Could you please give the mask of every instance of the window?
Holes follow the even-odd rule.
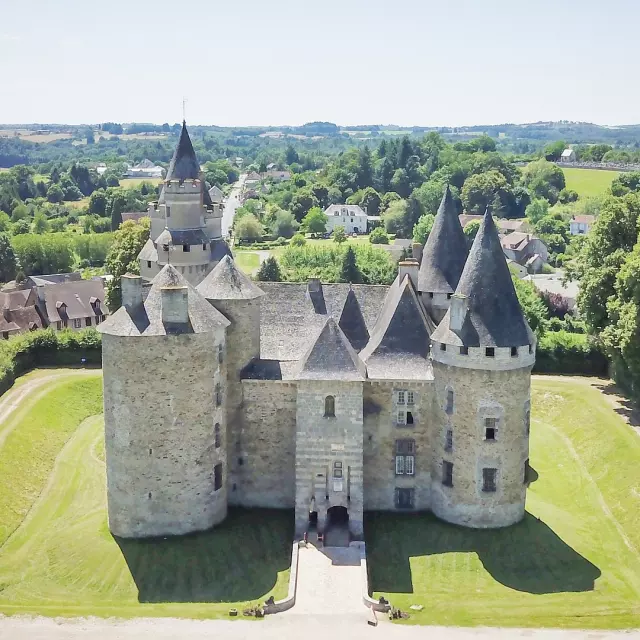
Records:
[[[3,339],[8,340],[9,336],[9,332],[6,332],[6,331],[2,333],[3,337]]]
[[[444,486],[453,487],[453,463],[447,461],[443,461],[442,472],[442,483]]]
[[[81,328],[81,319],[77,318],[75,319],[73,319],[73,327],[76,328]]]
[[[216,383],[215,390],[216,402],[216,406],[220,406],[222,403],[222,392],[220,383]]]
[[[524,423],[525,427],[525,432],[526,436],[530,436],[530,409],[528,405],[525,409]]]
[[[162,247],[163,251],[165,252],[169,252],[169,244],[163,244]]]
[[[482,492],[496,492],[496,488],[497,468],[483,468],[483,485]]]
[[[207,243],[203,243],[202,247],[205,252],[207,249]]]
[[[533,350],[533,345],[529,344],[528,348],[529,350],[529,354],[532,354]]]
[[[63,328],[67,328],[68,326],[68,319],[67,321],[66,319],[62,321]]]
[[[398,390],[398,404],[404,405],[405,403],[406,397],[405,392],[404,390],[400,390],[399,392]]]
[[[526,484],[528,483],[529,479],[530,472],[530,468],[529,459],[527,459],[524,464],[523,479],[523,483]]]
[[[440,343],[440,350],[442,351],[446,351],[446,344],[444,343]]]
[[[396,441],[396,452],[395,463],[396,475],[414,475],[415,471],[415,441],[412,439],[400,439]]]
[[[446,402],[445,412],[449,415],[453,413],[454,405],[454,391],[451,389],[447,389]]]
[[[490,441],[495,441],[497,434],[497,427],[498,419],[494,417],[489,417],[484,419],[485,429],[485,440]]]
[[[459,351],[460,355],[468,355],[469,351],[467,346],[460,346]]]
[[[337,478],[339,479],[343,477],[343,463],[340,461],[335,461],[333,464],[333,478]]]
[[[325,396],[325,404],[324,417],[335,417],[335,396]]]
[[[193,267],[191,266],[189,266],[188,269],[189,269],[189,273],[193,273],[192,272]]]
[[[222,463],[220,463],[215,465],[214,470],[214,491],[219,491],[222,487]]]
[[[216,423],[214,427],[214,444],[215,448],[219,448],[221,445],[221,433],[220,424]]]
[[[486,347],[485,350],[485,355],[488,357],[494,357],[495,355],[495,348],[493,347]]]
[[[412,509],[414,506],[414,489],[406,488],[397,488],[395,491],[395,504],[396,508],[403,509]]]
[[[410,405],[414,405],[415,400],[413,391],[407,391],[407,404]]]
[[[453,294],[451,293],[447,293],[447,299],[449,300],[451,299]]]
[[[398,411],[397,414],[396,423],[399,425],[404,425],[407,423],[406,418],[406,412],[404,411]]]
[[[518,347],[511,347],[511,356],[513,357],[517,357],[518,355]]]
[[[86,319],[85,317],[85,325],[86,327],[90,327],[92,324],[91,317],[87,317]]]
[[[58,330],[60,330],[62,325],[61,321],[57,321],[56,324],[57,331]]]
[[[151,261],[147,261],[147,268],[151,268],[152,264]]]
[[[224,347],[221,343],[218,346],[218,361],[221,365],[222,364],[224,360]]]
[[[186,244],[183,244],[183,252],[190,252],[190,245]]]
[[[408,425],[412,425],[414,424],[414,420],[413,415],[411,411],[407,411],[406,414],[406,424]]]
[[[453,445],[453,430],[449,428],[446,432],[445,437],[445,451],[452,451]]]
[[[429,292],[429,294],[428,294],[430,299],[433,299],[434,295],[434,293],[433,292]]]
[[[166,217],[170,217],[170,206],[168,205],[167,204],[165,209],[166,211]]]

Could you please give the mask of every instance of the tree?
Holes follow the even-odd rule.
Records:
[[[566,147],[566,142],[561,140],[547,144],[544,148],[543,155],[547,161],[556,161],[560,159],[562,153]]]
[[[481,225],[480,220],[472,220],[466,224],[463,230],[468,242],[470,247],[475,239],[475,238]]]
[[[269,256],[262,264],[259,269],[257,274],[257,278],[259,281],[278,282],[282,281],[283,279],[279,264],[274,256]]]
[[[306,240],[305,236],[301,233],[296,233],[292,238],[290,242],[291,247],[292,246],[299,247],[306,245]]]
[[[435,216],[432,214],[426,214],[421,216],[413,229],[413,241],[420,244],[425,245],[435,221]]]
[[[27,219],[29,216],[29,208],[24,204],[20,204],[12,210],[11,222],[16,222],[20,220]]]
[[[290,209],[298,222],[302,221],[311,208],[318,207],[319,203],[317,199],[309,187],[304,188],[295,193],[291,201]]]
[[[388,207],[383,217],[384,223],[387,233],[394,234],[399,234],[404,229],[408,210],[407,201],[400,199],[401,200],[392,201]]]
[[[508,184],[504,175],[495,170],[491,170],[484,173],[476,174],[469,177],[465,182],[462,191],[462,201],[465,209],[468,213],[483,214],[487,207],[492,204],[497,196],[501,203],[507,200],[508,196],[511,192]]]
[[[52,181],[47,191],[47,199],[49,202],[58,203],[62,202],[64,198],[64,193],[60,185]]]
[[[298,154],[294,148],[290,143],[286,148],[285,155],[285,163],[288,165],[299,162],[299,158]]]
[[[278,237],[291,238],[300,226],[291,213],[286,211],[279,211],[276,215],[272,227],[272,232],[273,236]]]
[[[130,220],[123,222],[119,229],[113,234],[113,242],[105,259],[105,271],[114,277],[107,285],[107,305],[112,313],[121,306],[121,294],[120,283],[121,277],[127,273],[139,274],[139,268],[138,255],[149,238],[150,224],[150,218],[143,218],[138,222]]]
[[[520,305],[530,327],[539,337],[543,334],[546,328],[548,316],[546,308],[535,285],[530,281],[524,281],[512,275],[512,279]]]
[[[39,211],[34,215],[33,226],[33,232],[37,234],[43,234],[49,230],[49,224],[46,216],[43,211]]]
[[[400,168],[395,171],[391,180],[391,187],[400,197],[405,198],[409,196],[411,189],[408,175],[406,169]]]
[[[362,283],[363,279],[362,274],[356,262],[356,256],[353,247],[349,244],[343,258],[341,269],[341,277],[340,275],[341,282],[356,283]]]
[[[373,229],[369,236],[369,240],[371,244],[389,244],[389,238],[383,227],[378,227]]]
[[[237,221],[234,227],[234,233],[236,238],[242,241],[252,242],[261,240],[264,233],[264,228],[258,219],[252,214],[247,214]]]
[[[529,221],[534,224],[547,215],[549,208],[549,204],[547,200],[539,198],[540,199],[535,199],[526,207],[525,214]]]
[[[362,197],[359,203],[368,215],[376,216],[379,214],[381,202],[381,198],[377,191],[372,187],[366,187],[362,193]]]
[[[88,207],[89,213],[91,213],[103,216],[106,214],[107,203],[107,199],[105,191],[100,188],[92,193],[90,198]]]
[[[346,236],[344,227],[339,225],[334,228],[333,233],[333,239],[335,243],[341,244],[347,240],[347,236]]]
[[[16,276],[17,266],[17,262],[15,254],[8,235],[4,232],[0,234],[0,281],[7,283]]]
[[[4,233],[9,231],[11,227],[10,226],[11,220],[7,213],[0,211],[0,233]]]
[[[554,164],[543,159],[529,163],[524,169],[522,177],[523,184],[527,187],[533,198],[544,198],[552,204],[556,203],[560,193],[566,186],[564,173],[561,168]]]
[[[368,146],[364,146],[359,152],[356,183],[358,188],[361,189],[372,186],[373,182],[373,169],[371,157],[371,153]]]
[[[327,218],[326,216],[319,207],[315,207],[310,209],[302,221],[302,228],[309,233],[325,233],[326,231]]]

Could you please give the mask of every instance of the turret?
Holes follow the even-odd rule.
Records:
[[[467,241],[461,226],[450,189],[447,184],[432,228],[422,253],[418,282],[418,286],[423,304],[436,323],[441,320],[449,306],[449,302],[457,286],[468,255]]]
[[[447,312],[431,337],[436,407],[435,459],[432,471],[432,508],[436,515],[451,522],[472,527],[497,527],[511,524],[523,518],[527,485],[530,406],[530,374],[535,358],[535,338],[522,313],[491,213],[487,211],[482,222]]]
[[[226,371],[217,354],[224,348],[227,319],[209,304],[172,266],[168,264],[155,278],[144,302],[141,277],[125,275],[122,279],[123,306],[97,327],[102,335],[105,442],[109,528],[113,534],[122,537],[138,537],[182,534],[206,529],[224,520],[227,511],[226,417],[225,413]]]

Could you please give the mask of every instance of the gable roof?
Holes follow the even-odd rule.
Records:
[[[82,280],[56,284],[43,284],[39,296],[42,303],[42,310],[48,323],[53,323],[63,320],[91,317],[108,313],[105,301],[105,292],[102,280]]]
[[[346,298],[338,324],[353,347],[359,351],[366,345],[369,340],[369,333],[359,304],[356,296],[352,288],[350,288]]]
[[[208,300],[253,299],[263,296],[264,292],[252,282],[250,278],[237,268],[236,264],[229,255],[225,255],[212,271],[197,285],[196,290]]]
[[[467,241],[459,221],[449,186],[447,185],[432,228],[423,251],[418,281],[418,290],[422,292],[445,293],[452,293],[456,288],[468,254]]]
[[[326,320],[320,332],[299,363],[298,378],[303,379],[357,381],[366,379],[366,369],[363,363],[334,319],[329,316]]]
[[[365,216],[367,215],[363,209],[359,205],[341,204],[332,204],[327,207],[324,211],[325,215],[334,215],[336,212],[341,214],[343,209],[346,211],[345,215],[361,216]]]
[[[561,155],[561,157],[568,157],[575,153],[574,152],[572,149],[568,148],[566,149],[564,149]]]
[[[533,343],[534,338],[520,306],[494,221],[488,208],[470,252],[455,294],[467,299],[468,311],[460,331],[454,332],[450,327],[450,308],[432,336],[434,341],[457,345],[506,347],[521,346]]]
[[[166,287],[178,287],[185,286],[188,290],[187,299],[189,323],[188,330],[181,333],[205,333],[214,331],[218,327],[225,327],[229,325],[229,321],[206,300],[172,265],[167,264],[153,279],[147,296],[143,303],[134,308],[121,307],[97,327],[98,332],[106,334],[122,336],[159,335],[166,335],[170,334],[162,320],[162,289]]]

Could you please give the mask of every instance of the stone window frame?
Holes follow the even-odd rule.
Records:
[[[343,461],[334,461],[332,467],[332,478],[337,479],[341,479],[344,477],[343,472],[344,474],[343,467]]]
[[[415,404],[415,392],[412,390],[407,390],[407,396],[406,394],[407,404],[409,406],[414,406]]]
[[[403,426],[407,426],[406,410],[400,410],[396,411],[396,425]]]
[[[478,404],[477,413],[477,428],[478,438],[481,442],[490,444],[499,441],[501,431],[504,425],[505,412],[503,406],[498,402],[491,400],[483,400]],[[486,430],[487,428],[486,419],[491,418],[496,420],[494,427],[494,432],[495,436],[493,440],[486,440]]]
[[[407,404],[406,401],[406,390],[401,389],[396,391],[397,404],[399,405],[403,405]]]
[[[486,493],[494,494],[498,493],[498,487],[500,486],[499,479],[499,468],[496,464],[496,466],[486,467],[485,466],[481,467],[481,483],[480,485],[482,494],[488,494]],[[493,489],[487,488],[487,482],[491,474],[487,474],[488,471],[493,471],[492,484],[493,482]]]
[[[416,448],[414,439],[397,439],[395,442],[395,475],[402,475],[415,476],[415,456]]]

